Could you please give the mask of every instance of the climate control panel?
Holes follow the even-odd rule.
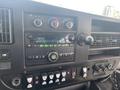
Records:
[[[76,21],[75,23],[76,19],[75,17],[67,16],[61,16],[55,15],[57,16],[51,15],[36,14],[29,13],[25,13],[24,16],[25,22],[24,20],[25,25],[24,29],[29,31],[33,30],[37,30],[42,31],[44,28],[44,31],[76,31]]]

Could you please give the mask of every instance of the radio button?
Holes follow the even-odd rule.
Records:
[[[50,52],[48,55],[48,60],[51,62],[56,62],[59,58],[59,56],[57,52]]]

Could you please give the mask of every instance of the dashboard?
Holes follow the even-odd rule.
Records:
[[[7,0],[0,3],[0,90],[37,90],[41,89],[45,90],[56,89],[73,85],[90,81],[92,81],[106,77],[112,74],[116,69],[119,63],[120,56],[120,20],[99,16],[94,15],[76,11],[58,7],[52,6],[45,4],[32,1],[11,1]]]

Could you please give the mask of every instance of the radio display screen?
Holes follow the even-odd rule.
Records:
[[[63,34],[51,34],[43,35],[45,34],[40,34],[33,36],[32,40],[30,41],[33,43],[38,44],[42,44],[40,43],[44,44],[48,44],[52,43],[57,44],[62,44],[69,43],[67,44],[71,43],[69,40],[69,34],[65,34],[61,33]]]

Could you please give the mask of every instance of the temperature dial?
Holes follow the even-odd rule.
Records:
[[[67,21],[65,24],[66,28],[68,29],[72,29],[74,25],[74,22],[72,21]]]
[[[37,19],[34,19],[33,23],[35,27],[41,27],[43,25],[43,21],[39,18],[35,18]]]
[[[59,56],[57,52],[50,52],[48,55],[48,60],[51,62],[56,62],[59,58]]]
[[[50,25],[51,27],[55,29],[57,29],[58,28],[60,23],[58,19],[57,18],[53,18],[52,20],[51,18]]]

